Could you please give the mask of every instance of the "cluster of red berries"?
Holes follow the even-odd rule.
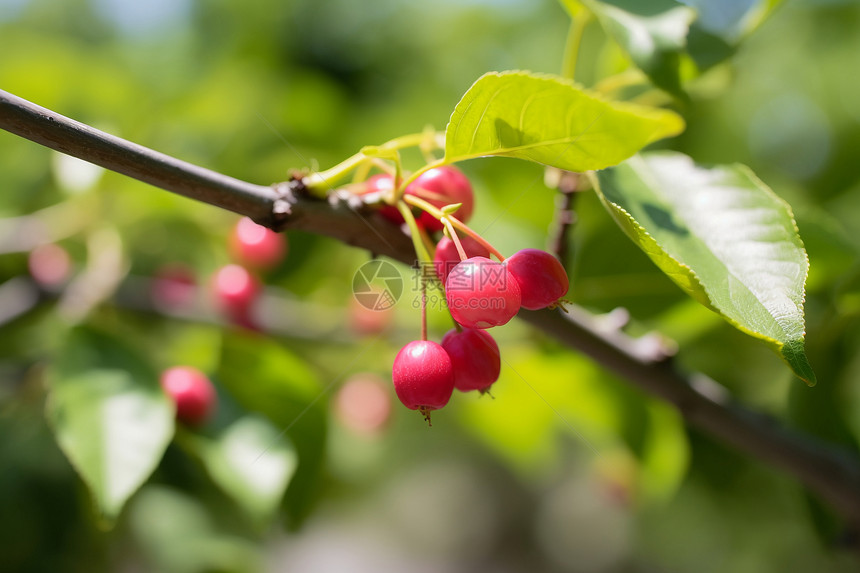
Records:
[[[220,267],[211,278],[211,291],[214,303],[225,318],[234,324],[255,330],[252,310],[263,289],[259,275],[274,268],[285,258],[288,248],[286,237],[255,223],[250,218],[241,218],[233,228],[228,241],[228,247],[234,262]],[[184,265],[166,265],[156,273],[152,294],[156,304],[167,309],[181,309],[191,304],[196,296],[196,279],[193,271]]]
[[[454,390],[487,392],[499,376],[501,360],[498,345],[486,329],[505,324],[522,308],[537,310],[553,306],[568,292],[569,281],[562,264],[552,254],[536,249],[524,249],[505,259],[479,235],[464,225],[474,209],[474,197],[470,183],[463,173],[451,166],[442,166],[423,172],[403,189],[404,203],[420,208],[415,221],[420,231],[433,232],[447,228],[449,233],[437,242],[433,259],[435,273],[444,288],[448,309],[457,326],[445,334],[440,344],[424,339],[411,342],[401,349],[394,360],[392,378],[397,396],[406,407],[421,411],[429,420],[429,412],[447,405]],[[368,178],[363,193],[390,193],[394,186],[394,177],[382,174]],[[398,224],[404,221],[400,211],[388,204],[381,208],[382,215]],[[444,208],[455,203],[460,205],[452,215]],[[457,235],[453,221],[465,234],[462,238]],[[492,261],[491,254],[500,260]]]
[[[283,260],[287,252],[286,237],[258,224],[246,217],[240,220],[234,228],[229,240],[230,252],[236,262],[222,267],[214,274],[213,285],[216,301],[224,313],[232,322],[250,328],[254,328],[251,310],[262,290],[262,284],[256,274],[272,269]]]
[[[250,218],[243,218],[234,227],[229,239],[229,249],[235,262],[222,267],[214,274],[212,285],[215,302],[227,318],[233,323],[250,328],[255,328],[251,311],[262,290],[262,284],[255,274],[272,269],[283,260],[287,252],[286,237],[255,223]],[[189,426],[200,426],[211,416],[216,407],[217,397],[213,385],[206,375],[197,369],[186,366],[177,366],[163,371],[161,378],[161,386],[175,404],[177,420]],[[184,267],[175,266],[162,269],[156,282],[154,295],[159,303],[178,308],[187,304],[194,293],[194,275]]]

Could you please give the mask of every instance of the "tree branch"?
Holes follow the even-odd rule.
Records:
[[[0,128],[55,150],[84,160],[161,188],[248,216],[255,220],[268,218],[271,214],[271,203],[276,198],[274,189],[245,182],[171,157],[105,133],[41,107],[0,89]]]
[[[352,245],[411,264],[415,261],[410,240],[399,229],[365,210],[350,197],[335,194],[328,203],[303,195],[299,181],[266,187],[244,182],[178,160],[96,130],[4,92],[0,91],[0,128],[49,147],[162,188],[248,216],[275,229],[292,228],[329,236]],[[644,391],[675,405],[688,423],[741,451],[794,475],[851,522],[860,524],[860,459],[832,445],[784,427],[770,419],[729,402],[721,386],[701,375],[685,375],[677,371],[672,363],[616,329],[605,331],[585,310],[573,308],[568,316],[555,311],[521,312],[520,317],[570,347],[584,353],[610,371],[626,379]]]

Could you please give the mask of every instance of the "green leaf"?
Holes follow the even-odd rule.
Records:
[[[326,395],[315,374],[303,360],[275,342],[258,336],[236,334],[225,338],[218,378],[242,407],[265,415],[279,431],[289,437],[298,454],[299,464],[285,495],[285,504],[292,517],[298,522],[306,516],[319,483],[318,475],[324,455],[327,425]]]
[[[445,161],[450,163],[483,156],[501,156],[525,159],[571,171],[579,172],[611,166],[629,157],[651,142],[680,133],[684,126],[683,120],[673,112],[626,103],[605,101],[562,78],[523,72],[492,72],[484,75],[473,84],[456,106],[446,130]]]
[[[655,14],[643,15],[628,11],[604,2],[593,0],[583,0],[584,4],[594,13],[608,35],[615,40],[628,55],[635,65],[649,76],[655,85],[671,93],[682,94],[680,71],[682,56],[686,48],[686,40],[690,26],[695,17],[695,11],[688,7],[676,5]]]
[[[174,426],[173,406],[161,390],[155,372],[116,339],[83,328],[73,332],[59,360],[49,373],[50,387],[46,413],[61,448],[90,489],[103,516],[110,520],[116,518],[127,500],[149,476],[158,464],[173,434]]]
[[[677,0],[623,1],[580,0],[595,15],[608,36],[612,38],[629,57],[633,64],[644,72],[656,86],[676,95],[683,96],[683,80],[688,80],[731,57],[742,40],[758,26],[782,0]],[[692,60],[696,66],[683,64]]]
[[[779,198],[745,166],[737,165],[708,168],[697,165],[688,156],[673,152],[656,152],[637,156],[618,166],[595,174],[595,187],[608,210],[625,231],[665,273],[695,299],[724,317],[737,328],[764,341],[782,357],[798,377],[813,385],[816,379],[804,351],[804,286],[808,268],[808,261],[789,206]]]
[[[169,573],[229,572],[233,573],[256,572],[264,569],[259,549],[251,540],[240,537],[230,531],[230,526],[222,523],[208,511],[204,503],[182,492],[159,485],[147,485],[130,504],[128,516],[128,531],[146,559],[146,570]]]
[[[677,0],[695,9],[697,13],[697,24],[707,32],[721,38],[731,44],[735,44],[754,29],[783,0]]]
[[[220,433],[216,440],[206,444],[202,451],[203,461],[212,478],[252,516],[261,522],[268,519],[278,507],[286,488],[296,469],[298,460],[295,450],[289,440],[269,422],[259,416],[246,416],[237,420]]]

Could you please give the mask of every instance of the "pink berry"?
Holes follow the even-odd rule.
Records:
[[[471,216],[474,205],[474,197],[471,185],[467,177],[460,171],[452,166],[446,165],[431,169],[423,173],[407,186],[404,192],[425,200],[435,206],[440,208],[450,204],[462,203],[461,207],[452,215],[465,223]],[[422,211],[418,221],[428,230],[437,231],[442,229],[442,224],[434,216]]]
[[[499,348],[492,336],[485,330],[465,328],[461,331],[454,329],[450,330],[443,338],[441,344],[450,357],[454,372],[454,387],[463,392],[474,390],[485,392],[499,378],[501,365]]]
[[[215,408],[217,397],[213,385],[205,374],[195,368],[184,366],[178,366],[167,369],[162,373],[160,381],[162,388],[175,403],[177,420],[189,426],[200,426],[211,416]]]
[[[256,223],[248,217],[243,217],[235,226],[230,238],[230,247],[234,257],[243,264],[262,270],[273,268],[283,260],[287,251],[287,244],[285,236]]]
[[[250,313],[252,307],[259,295],[262,287],[254,276],[242,266],[231,264],[223,267],[216,272],[213,283],[216,300],[221,309],[232,321],[242,325],[251,326]]]
[[[375,193],[386,194],[392,190],[394,186],[394,177],[388,174],[376,174],[367,179],[364,183],[364,187],[361,192],[361,195]],[[382,204],[378,212],[385,218],[394,223],[399,225],[405,222],[398,209],[392,205]]]
[[[448,402],[454,390],[454,377],[451,360],[442,346],[434,342],[420,340],[408,343],[399,352],[394,360],[392,377],[396,393],[401,402],[408,408],[420,410],[426,417],[429,411],[444,407]]]
[[[151,287],[151,295],[156,305],[168,309],[180,309],[193,303],[196,293],[196,279],[192,270],[182,265],[171,264],[160,268],[154,276]]]
[[[359,373],[349,378],[336,394],[334,404],[338,418],[346,427],[356,433],[364,435],[375,435],[381,432],[389,420],[392,411],[390,392],[387,388],[383,379],[377,375],[368,373]]]
[[[487,328],[505,324],[519,311],[521,304],[520,286],[504,264],[495,262],[485,257],[472,257],[456,265],[449,274],[446,283],[446,300],[452,316],[458,323],[469,328]]]
[[[461,261],[459,253],[453,240],[445,236],[440,239],[437,245],[434,257],[434,264],[436,269],[437,275],[442,283],[444,285],[451,270]],[[489,258],[491,254],[484,246],[474,239],[468,236],[460,237],[460,241],[467,258],[478,256]]]
[[[378,309],[369,308],[361,303],[353,296],[349,308],[349,325],[353,333],[363,336],[376,335],[382,333],[390,327],[393,319],[394,308]]]
[[[55,287],[63,283],[68,279],[72,269],[71,259],[67,251],[61,246],[54,244],[46,244],[35,247],[29,254],[28,261],[29,272],[35,281],[46,287]]]
[[[531,310],[539,310],[555,303],[566,294],[569,288],[569,280],[565,270],[559,260],[549,253],[536,249],[524,249],[515,253],[505,261],[505,265],[520,285],[522,296],[522,307]]]

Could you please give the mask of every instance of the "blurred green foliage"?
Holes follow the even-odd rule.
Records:
[[[222,397],[218,418],[198,435],[182,430],[111,530],[99,529],[92,498],[58,448],[45,420],[46,369],[69,348],[62,304],[49,299],[0,328],[0,558],[2,571],[475,571],[854,571],[857,563],[840,548],[846,531],[793,481],[684,427],[677,413],[518,323],[494,331],[505,363],[491,398],[457,394],[429,429],[418,414],[396,406],[383,432],[369,436],[354,432],[335,405],[338,389],[356,372],[387,376],[396,349],[418,335],[418,316],[409,287],[382,335],[356,333],[351,277],[369,255],[323,238],[290,231],[290,256],[265,279],[287,301],[284,332],[269,337],[152,314],[107,301],[88,313],[87,326],[116,338],[160,369],[180,363],[198,366],[213,378]],[[291,168],[326,168],[362,147],[431,126],[441,130],[464,90],[488,70],[559,71],[569,21],[560,4],[549,0],[481,0],[432,2],[323,0],[270,1],[0,0],[0,88],[130,140],[232,176],[264,184],[286,179]],[[628,308],[636,334],[657,330],[679,342],[681,365],[719,380],[743,401],[827,440],[853,447],[860,433],[858,237],[852,230],[860,214],[860,96],[860,9],[854,1],[787,1],[738,48],[736,56],[687,86],[689,98],[680,108],[689,128],[671,144],[703,163],[745,163],[793,206],[812,266],[806,299],[808,355],[820,381],[813,390],[792,378],[777,357],[684,296],[616,227],[592,193],[577,196],[570,298],[596,311]],[[213,271],[230,260],[225,241],[236,216],[107,172],[81,187],[54,153],[0,131],[0,215],[5,222],[55,205],[56,237],[79,268],[94,256],[87,239],[106,226],[122,238],[123,272],[150,277],[166,264],[186,264],[205,287]],[[473,225],[503,252],[545,246],[555,203],[540,166],[495,157],[463,163],[478,195]],[[254,412],[267,417],[260,435],[299,457],[278,518],[266,525],[201,457],[208,444]],[[594,24],[587,29],[576,77],[588,86],[630,64]],[[26,252],[0,254],[1,282],[27,274]],[[429,318],[437,340],[451,323],[437,310]],[[0,311],[17,302],[0,286]]]

